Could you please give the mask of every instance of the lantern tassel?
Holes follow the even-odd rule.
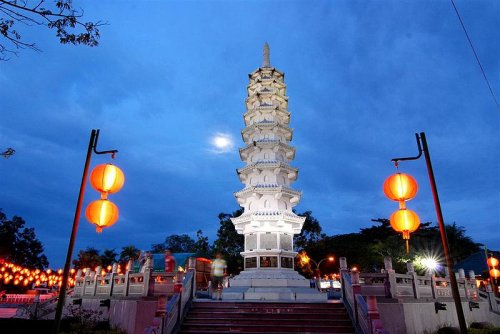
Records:
[[[409,239],[406,239],[406,253],[409,254]]]
[[[103,230],[101,226],[97,226],[96,228],[96,232],[100,234],[101,232],[102,234],[102,230]]]

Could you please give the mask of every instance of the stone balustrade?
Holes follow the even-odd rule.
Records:
[[[84,273],[80,270],[77,273],[75,281],[74,293],[74,297],[90,297],[94,296],[101,297],[137,297],[167,295],[173,295],[175,284],[179,279],[175,273],[155,272],[152,271],[152,263],[148,260],[140,269],[138,273],[132,271],[133,266],[131,262],[127,265],[126,273],[117,273],[117,265],[113,265],[112,271],[104,275],[100,275],[101,269],[99,266],[95,271],[88,271]]]

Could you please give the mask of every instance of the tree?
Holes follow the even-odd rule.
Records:
[[[294,238],[294,245],[297,250],[306,250],[316,243],[322,238],[326,235],[321,233],[322,229],[318,220],[312,216],[312,211],[306,211],[303,213],[297,215],[301,216],[306,217],[301,233]]]
[[[117,262],[116,258],[118,255],[115,250],[116,249],[105,249],[102,254],[101,256],[102,264],[103,267],[107,267]]]
[[[164,252],[165,249],[170,249],[174,253],[191,253],[195,252],[195,242],[189,235],[185,234],[179,235],[175,234],[167,237],[163,243],[157,244],[152,244],[152,253],[159,253]]]
[[[61,44],[84,45],[92,47],[97,46],[100,35],[98,28],[104,24],[100,21],[94,22],[82,22],[83,10],[76,10],[71,0],[55,0],[48,3],[44,0],[38,0],[33,2],[14,0],[0,0],[0,35],[4,38],[4,42],[0,43],[0,59],[6,60],[6,54],[17,54],[17,50],[26,48],[39,51],[35,43],[24,41],[17,27],[20,23],[22,27],[41,26],[54,30]]]
[[[29,228],[25,227],[26,222],[21,217],[15,216],[10,220],[9,220],[0,208],[0,257],[1,257],[18,265],[30,268],[45,269],[49,264],[46,256],[43,254],[44,248],[42,244],[36,237],[34,228]]]
[[[231,214],[221,213],[218,215],[220,226],[217,233],[217,238],[214,243],[214,252],[221,252],[224,256],[226,260],[228,268],[228,273],[232,273],[236,274],[243,269],[243,259],[239,252],[243,252],[244,244],[244,235],[238,234],[230,218],[239,217],[243,212],[243,208],[241,208]]]
[[[198,230],[197,233],[197,239],[194,245],[194,249],[197,256],[204,257],[209,257],[211,256],[212,248],[208,240],[208,237],[203,236],[203,234],[202,230]]]
[[[87,247],[85,250],[81,250],[78,252],[77,259],[73,260],[73,266],[77,269],[89,268],[93,270],[98,266],[102,266],[102,259],[99,251],[95,248],[91,247]]]
[[[122,251],[120,253],[119,258],[119,262],[124,265],[125,264],[129,261],[138,259],[140,254],[140,250],[134,246],[133,245],[130,245],[122,247]]]

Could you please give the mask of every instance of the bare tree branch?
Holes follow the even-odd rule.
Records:
[[[48,5],[45,0],[32,1],[30,6],[30,0],[0,0],[0,36],[13,45],[14,49],[9,48],[0,40],[0,60],[9,60],[3,56],[7,54],[17,54],[16,49],[21,49],[28,48],[33,50],[40,51],[35,43],[22,40],[22,35],[15,29],[16,23],[22,23],[26,26],[30,27],[35,26],[44,26],[55,31],[60,43],[62,44],[83,45],[92,47],[98,45],[100,36],[99,27],[106,24],[100,21],[92,22],[86,22],[81,20],[84,12],[82,9],[76,10],[73,6],[72,0],[54,0]]]

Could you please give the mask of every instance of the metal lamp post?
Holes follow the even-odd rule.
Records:
[[[54,333],[56,334],[59,332],[63,308],[65,301],[66,291],[70,270],[71,260],[72,256],[81,213],[82,204],[86,186],[89,166],[91,160],[92,152],[99,155],[102,154],[110,154],[114,157],[118,150],[97,151],[97,144],[99,136],[99,130],[93,129],[91,133],[82,177],[80,189],[76,207],[70,239],[68,247],[66,260],[64,268],[62,280],[60,288],[54,323]]]
[[[440,234],[447,267],[450,274],[450,282],[452,294],[455,305],[461,334],[467,334],[467,327],[460,298],[457,281],[453,269],[453,264],[451,259],[449,247],[439,198],[435,179],[432,166],[431,159],[427,143],[425,133],[421,132],[420,134],[415,133],[419,154],[414,157],[395,158],[391,160],[397,165],[399,161],[412,160],[416,160],[420,158],[423,152],[425,159],[431,188],[433,196]]]

